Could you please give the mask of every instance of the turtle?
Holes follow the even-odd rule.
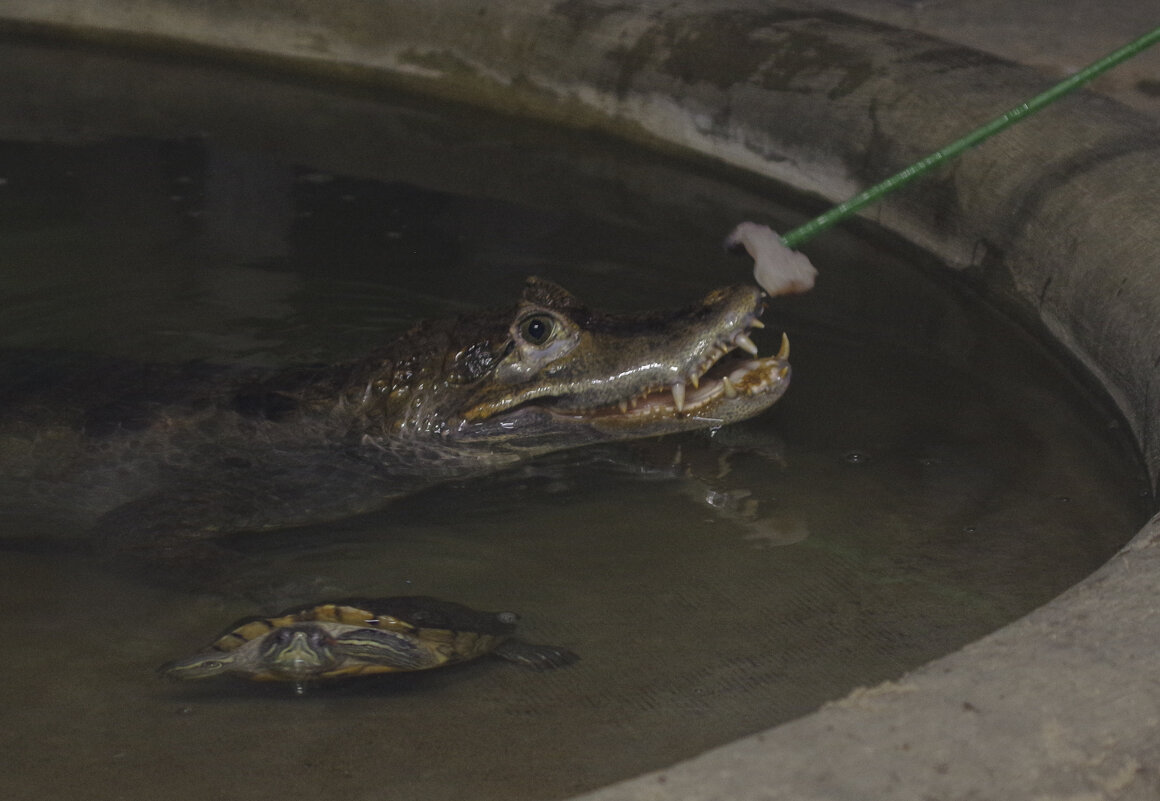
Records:
[[[292,682],[300,695],[307,683],[373,674],[421,671],[464,662],[489,654],[538,670],[553,669],[575,662],[579,656],[564,648],[531,644],[512,637],[520,617],[512,612],[482,612],[457,603],[424,596],[398,596],[374,599],[358,598],[322,602],[293,608],[270,617],[246,617],[235,622],[209,646],[190,657],[169,662],[158,669],[163,676],[175,679],[199,679],[230,675],[261,682]]]

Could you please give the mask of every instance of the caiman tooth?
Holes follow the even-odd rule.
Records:
[[[790,347],[788,337],[784,332],[783,334],[781,345],[777,357],[780,360],[784,360],[788,359],[790,352]]]
[[[684,382],[679,381],[672,384],[671,389],[675,407],[678,412],[683,412],[685,403],[685,394],[686,388]]]
[[[694,389],[698,389],[699,385],[700,375],[695,373],[689,380]]]
[[[629,404],[627,399],[621,399],[618,404],[621,414],[627,414],[629,408]]]
[[[738,391],[728,377],[724,377],[722,380],[722,384],[725,396],[730,399],[735,399],[738,395]]]
[[[744,333],[738,333],[733,339],[733,343],[738,347],[755,356],[758,355],[758,348],[748,336]]]
[[[751,327],[757,329],[763,329],[766,327],[763,322],[759,319],[755,318],[750,323]]]

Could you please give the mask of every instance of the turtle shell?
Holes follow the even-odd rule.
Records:
[[[326,622],[377,628],[391,631],[412,632],[421,627],[449,629],[486,630],[491,633],[509,633],[513,631],[516,618],[507,616],[512,614],[480,612],[458,604],[420,596],[401,596],[377,599],[347,599],[295,607],[267,617],[255,616],[240,619],[230,626],[213,645],[221,650],[229,651],[274,629],[305,622]],[[509,622],[497,626],[500,617]]]
[[[508,660],[536,668],[556,667],[574,661],[575,655],[563,649],[531,645],[511,639],[519,617],[512,612],[482,612],[456,603],[421,596],[400,596],[376,599],[346,599],[293,608],[272,616],[239,619],[200,654],[162,666],[161,673],[176,678],[202,678],[219,673],[229,673],[260,681],[300,681],[367,674],[423,670],[470,660],[492,652]],[[297,648],[300,656],[287,661],[286,648]]]
[[[244,618],[236,622],[210,646],[216,650],[229,652],[274,630],[302,623],[332,623],[410,635],[431,646],[443,658],[438,664],[470,660],[489,652],[514,633],[519,616],[511,612],[495,613],[475,610],[461,604],[424,596],[396,596],[376,599],[354,598],[292,608],[273,616]],[[391,666],[370,666],[378,668],[367,672],[387,672]]]

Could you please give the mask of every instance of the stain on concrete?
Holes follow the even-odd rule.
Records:
[[[948,45],[944,47],[936,47],[925,50],[899,62],[924,65],[935,74],[943,74],[959,70],[1001,66],[1011,67],[1014,63],[991,54],[956,45]]]
[[[628,11],[635,11],[635,6],[627,4],[616,4],[592,3],[585,0],[564,0],[552,8],[552,13],[565,19],[569,22],[574,34],[578,33],[583,30],[597,27],[601,25],[607,17]]]
[[[825,34],[825,23],[816,15],[783,10],[771,12],[727,11],[662,20],[628,47],[611,51],[608,57],[620,67],[615,89],[620,97],[626,96],[638,74],[647,66],[688,85],[704,82],[722,91],[744,82],[767,90],[823,95],[832,100],[847,96],[873,75],[875,67],[863,52],[837,43]]]
[[[479,72],[474,67],[450,50],[431,50],[421,51],[414,49],[408,49],[399,54],[398,60],[400,64],[438,73],[445,75],[474,76]]]
[[[1039,219],[1048,201],[1058,192],[1077,181],[1083,175],[1105,168],[1110,163],[1135,154],[1156,152],[1160,145],[1152,131],[1145,129],[1127,131],[1117,136],[1089,144],[1081,151],[1065,154],[1047,169],[1038,172],[1014,195],[1019,199],[1006,218],[1008,222],[1002,238],[1010,242],[1033,221]]]
[[[878,705],[882,700],[915,692],[919,689],[915,684],[905,681],[886,681],[874,686],[856,688],[843,698],[826,704],[822,708],[849,709],[855,709],[872,708]]]
[[[1155,97],[1160,98],[1160,80],[1154,80],[1142,79],[1136,82],[1135,87],[1137,91],[1150,97]]]

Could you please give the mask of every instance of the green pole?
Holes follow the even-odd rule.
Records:
[[[1106,71],[1143,51],[1160,40],[1160,26],[1147,34],[1109,54],[1046,91],[1010,110],[988,123],[812,220],[784,234],[780,239],[787,247],[796,248],[816,235],[848,217],[887,194],[907,184],[928,171],[1045,107]]]

